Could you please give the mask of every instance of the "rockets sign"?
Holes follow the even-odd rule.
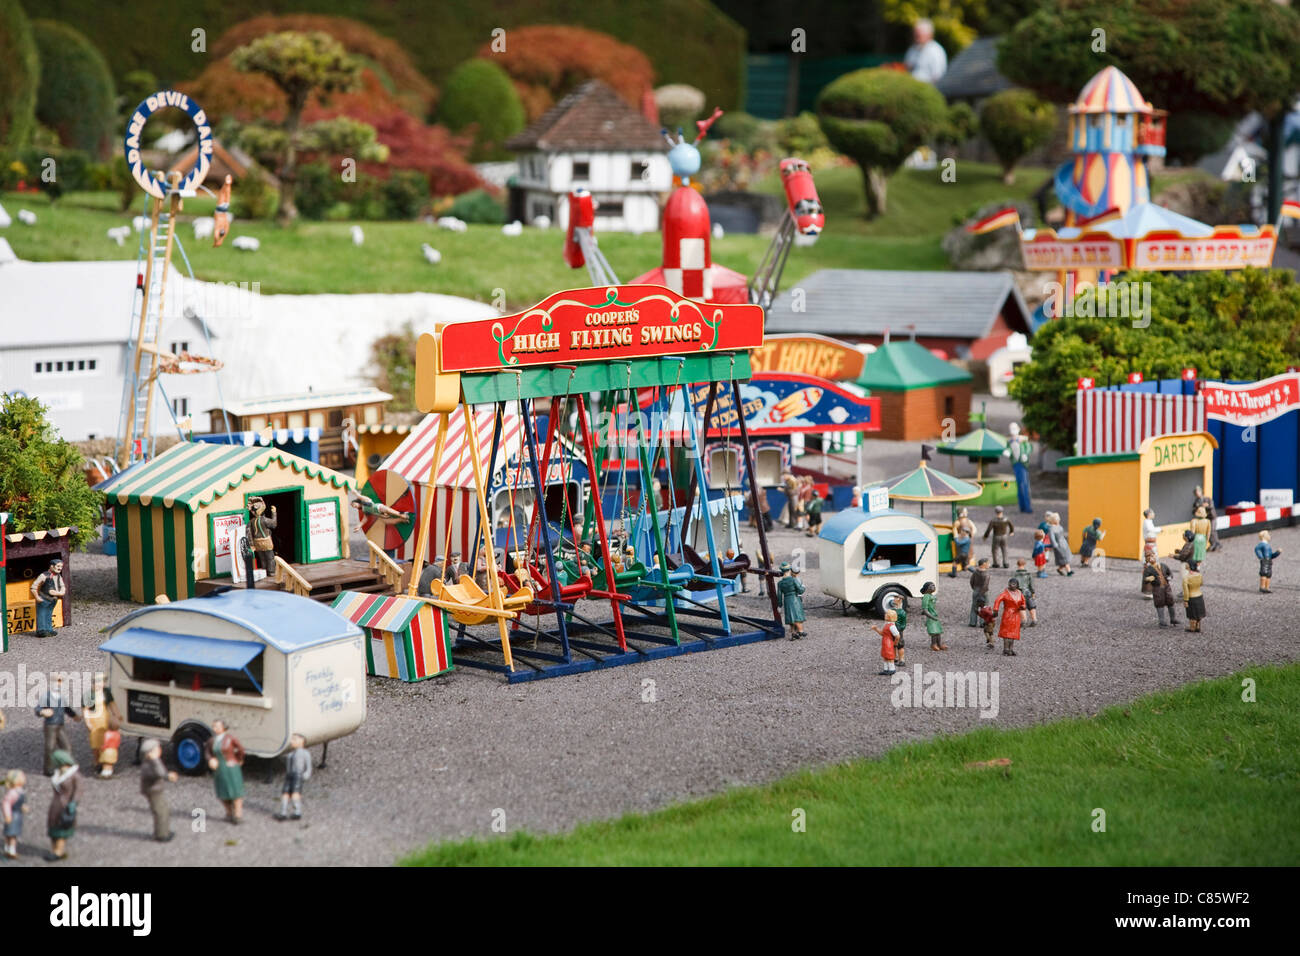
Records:
[[[767,372],[741,384],[742,407],[738,414],[730,388],[718,388],[709,424],[708,437],[721,437],[737,433],[739,414],[744,414],[748,432],[752,435],[785,435],[795,433],[824,433],[836,431],[879,431],[881,427],[880,399],[860,397],[826,380],[806,375]],[[687,386],[698,419],[704,415],[710,387],[707,382]],[[685,418],[680,394],[675,394],[668,419],[678,427]]]
[[[1235,385],[1207,381],[1201,391],[1207,419],[1219,420],[1237,426],[1261,425],[1300,407],[1300,373],[1286,373],[1254,383]]]
[[[763,345],[763,311],[758,305],[703,303],[688,299],[657,285],[627,285],[574,290],[555,294],[525,312],[500,318],[450,324],[442,330],[441,372],[487,371],[532,366],[693,354],[698,352],[747,350]]]

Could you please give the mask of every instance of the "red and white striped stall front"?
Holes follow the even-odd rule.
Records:
[[[1162,394],[1087,388],[1076,392],[1076,412],[1078,456],[1135,453],[1145,439],[1166,435],[1206,431],[1206,413],[1202,395]]]

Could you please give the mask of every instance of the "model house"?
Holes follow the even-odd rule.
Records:
[[[668,147],[658,127],[599,80],[591,80],[576,89],[505,145],[519,154],[518,173],[510,192],[508,218],[531,224],[542,215],[561,228],[567,228],[568,212],[567,193],[580,187],[589,190],[595,199],[596,232],[617,231],[645,232],[659,229],[660,195],[672,189],[672,173],[666,156]]]

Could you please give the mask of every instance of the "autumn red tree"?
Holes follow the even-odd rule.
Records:
[[[530,123],[566,94],[588,79],[597,78],[607,83],[629,104],[640,109],[645,93],[653,87],[654,73],[650,60],[641,51],[606,34],[578,27],[539,25],[509,29],[505,36],[506,50],[494,52],[492,42],[485,44],[477,55],[500,65],[514,81]]]

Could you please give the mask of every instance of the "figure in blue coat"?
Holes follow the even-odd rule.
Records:
[[[802,596],[806,588],[798,578],[799,572],[793,568],[789,562],[784,562],[779,566],[783,576],[777,585],[777,595],[782,607],[785,623],[792,628],[790,640],[800,639],[804,633],[805,615]]]

